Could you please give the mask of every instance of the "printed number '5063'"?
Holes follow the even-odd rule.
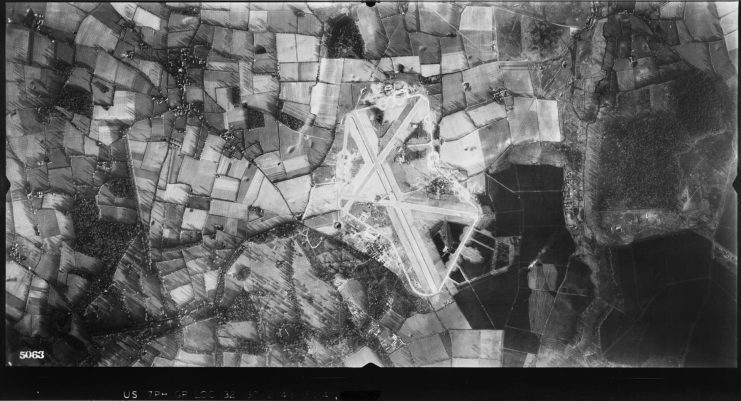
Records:
[[[21,351],[20,354],[20,359],[43,359],[44,357],[44,351]]]

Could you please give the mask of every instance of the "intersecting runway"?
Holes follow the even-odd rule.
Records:
[[[352,138],[357,146],[364,163],[356,175],[341,188],[339,199],[341,216],[348,216],[353,203],[360,201],[386,207],[394,230],[398,235],[400,244],[409,259],[414,276],[421,282],[418,287],[408,273],[406,268],[402,268],[413,290],[420,296],[431,296],[440,292],[469,240],[479,219],[479,212],[475,205],[459,204],[458,208],[445,207],[410,201],[400,188],[392,172],[388,157],[395,151],[399,149],[416,128],[416,124],[420,123],[430,115],[430,103],[424,95],[413,95],[406,98],[406,107],[400,124],[393,123],[394,130],[385,134],[391,137],[379,152],[378,137],[367,115],[362,112],[368,108],[354,110],[345,117],[345,141],[342,152],[347,152],[348,138]],[[423,234],[414,227],[414,217],[411,213],[416,211],[471,220],[465,233],[460,244],[451,258],[443,275],[439,270],[425,242],[431,242],[431,238],[423,238]],[[377,177],[380,184],[380,198],[362,195]],[[410,101],[415,98],[416,102],[410,107]]]

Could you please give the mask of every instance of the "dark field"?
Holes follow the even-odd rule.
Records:
[[[738,202],[737,195],[734,189],[730,187],[727,193],[724,207],[714,239],[722,246],[730,251],[735,255],[737,255],[737,248],[738,244],[737,239],[737,224]]]
[[[712,259],[712,245],[708,240],[692,232],[639,242],[627,247],[612,250],[612,263],[624,295],[624,308],[622,312],[613,310],[600,329],[603,352],[610,361],[632,365],[663,366],[680,366],[684,363],[707,366],[726,366],[735,362],[735,317],[736,313],[735,288],[727,288],[728,281],[737,279],[721,267],[715,267]]]
[[[506,273],[481,279],[465,286],[455,295],[456,301],[474,329],[505,329],[504,347],[510,354],[511,366],[522,366],[524,353],[537,353],[542,335],[566,342],[573,336],[578,315],[592,300],[592,288],[588,267],[574,260],[570,262],[570,256],[574,251],[574,243],[565,227],[562,209],[562,196],[563,174],[560,168],[545,166],[527,166],[515,165],[508,169],[487,178],[487,197],[482,198],[495,211],[496,221],[491,229],[497,236],[510,235],[521,236],[519,259]],[[537,259],[537,263],[554,265],[557,273],[556,288],[547,295],[535,296],[528,285],[528,266]]]

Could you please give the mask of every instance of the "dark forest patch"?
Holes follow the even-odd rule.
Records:
[[[74,203],[70,213],[76,235],[73,247],[78,252],[100,259],[103,267],[102,273],[94,278],[89,289],[78,306],[84,309],[97,295],[110,286],[118,263],[128,248],[131,241],[142,231],[138,225],[129,225],[113,221],[104,221],[99,218],[99,211],[93,196],[77,194],[74,199]]]
[[[56,102],[56,105],[75,113],[83,115],[87,117],[92,117],[93,107],[93,98],[92,94],[80,88],[73,86],[65,85],[62,89],[60,94]]]
[[[604,128],[604,138],[599,152],[600,162],[598,177],[598,208],[605,209],[676,208],[680,180],[677,157],[688,139],[687,131],[679,119],[668,113],[662,113],[627,119],[620,118],[607,122]]]
[[[736,103],[725,83],[721,80],[704,73],[697,73],[674,81],[672,85],[672,97],[677,99],[677,116],[684,125],[691,136],[698,136],[723,130],[730,125],[735,116]]]
[[[364,43],[356,23],[353,19],[348,16],[341,16],[334,20],[328,22],[328,35],[326,39],[327,53],[327,58],[351,58],[360,59],[363,55]]]

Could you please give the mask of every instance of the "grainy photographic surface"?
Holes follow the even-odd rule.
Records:
[[[462,3],[408,1],[376,3],[10,3],[5,6],[6,196],[5,322],[7,366],[78,366],[359,367],[370,363],[387,367],[737,367],[737,198],[733,186],[737,170],[738,3],[627,2]]]

